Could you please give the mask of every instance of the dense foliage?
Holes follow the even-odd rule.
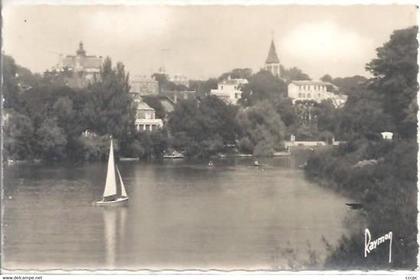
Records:
[[[168,125],[173,139],[173,146],[176,150],[185,152],[185,155],[189,157],[206,157],[224,151],[228,145],[234,145],[238,129],[235,120],[237,108],[231,105],[227,105],[224,101],[214,96],[206,96],[200,99],[190,99],[179,102],[176,106],[174,112],[170,113]]]
[[[5,96],[5,118],[4,135],[5,159],[30,159],[37,158],[53,160],[69,159],[74,160],[94,160],[103,158],[107,150],[103,148],[104,144],[109,139],[109,135],[113,135],[116,139],[120,139],[132,133],[134,112],[129,96],[128,75],[124,72],[124,67],[120,62],[113,68],[110,58],[106,59],[101,70],[100,80],[94,82],[86,89],[72,89],[66,86],[60,81],[48,79],[30,74],[29,70],[24,71],[26,75],[21,75],[16,71],[23,68],[16,65],[12,58],[5,56],[5,71],[9,73],[5,78],[8,92]],[[89,137],[83,136],[82,132],[88,132]]]
[[[237,116],[238,125],[241,129],[239,144],[240,151],[251,153],[257,156],[271,156],[274,152],[282,149],[286,132],[286,128],[280,116],[269,102],[266,100],[260,102],[253,106],[240,110]]]
[[[358,91],[351,95],[339,119],[342,132],[351,141],[335,149],[314,153],[308,162],[306,169],[308,176],[324,183],[363,205],[360,216],[364,218],[364,223],[355,229],[351,235],[343,238],[337,248],[331,248],[331,254],[326,262],[327,267],[346,268],[384,268],[411,269],[416,267],[418,247],[417,242],[417,160],[416,122],[417,106],[415,99],[418,86],[416,79],[417,75],[417,27],[395,31],[388,42],[377,50],[377,57],[367,65],[374,77],[366,86],[360,87]],[[368,228],[372,234],[372,238],[376,238],[389,232],[393,231],[392,256],[392,263],[388,264],[388,246],[381,246],[365,259],[364,256],[364,228]],[[381,139],[379,132],[388,130],[396,132],[392,141]]]

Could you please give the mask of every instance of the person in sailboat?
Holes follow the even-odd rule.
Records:
[[[124,184],[119,170],[114,161],[113,141],[111,136],[110,143],[110,148],[108,162],[107,175],[104,190],[102,197],[102,200],[96,202],[96,205],[103,206],[108,206],[106,205],[114,206],[124,204],[128,201],[128,196],[126,192]],[[118,176],[118,181],[116,178],[116,172]]]

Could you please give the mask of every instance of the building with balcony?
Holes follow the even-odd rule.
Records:
[[[155,110],[148,105],[141,99],[135,99],[136,109],[135,128],[136,126],[137,131],[153,131],[157,129],[162,128],[163,124],[163,123],[162,119],[156,119],[155,114]]]
[[[331,100],[335,107],[338,108],[343,106],[347,100],[347,96],[345,95],[332,93],[327,90],[328,87],[332,87],[330,83],[320,81],[305,80],[301,81],[293,81],[289,83],[288,88],[288,97],[292,99],[293,104],[300,101],[313,101],[319,103],[325,100]]]

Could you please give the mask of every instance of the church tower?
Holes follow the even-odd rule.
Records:
[[[264,69],[272,73],[272,75],[276,77],[280,77],[281,75],[280,62],[277,55],[276,50],[273,39],[271,42],[271,43],[267,58],[265,62],[265,66]]]

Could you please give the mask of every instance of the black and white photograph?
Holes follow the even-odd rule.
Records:
[[[415,280],[418,261],[417,127],[418,57],[418,7],[413,4],[266,4],[176,3],[114,2],[25,1],[4,0],[2,4],[1,89],[1,177],[2,181],[1,220],[1,273],[6,280],[6,275],[64,273],[83,271],[88,273],[188,271],[251,272],[353,271],[370,272],[407,271],[397,279]]]

